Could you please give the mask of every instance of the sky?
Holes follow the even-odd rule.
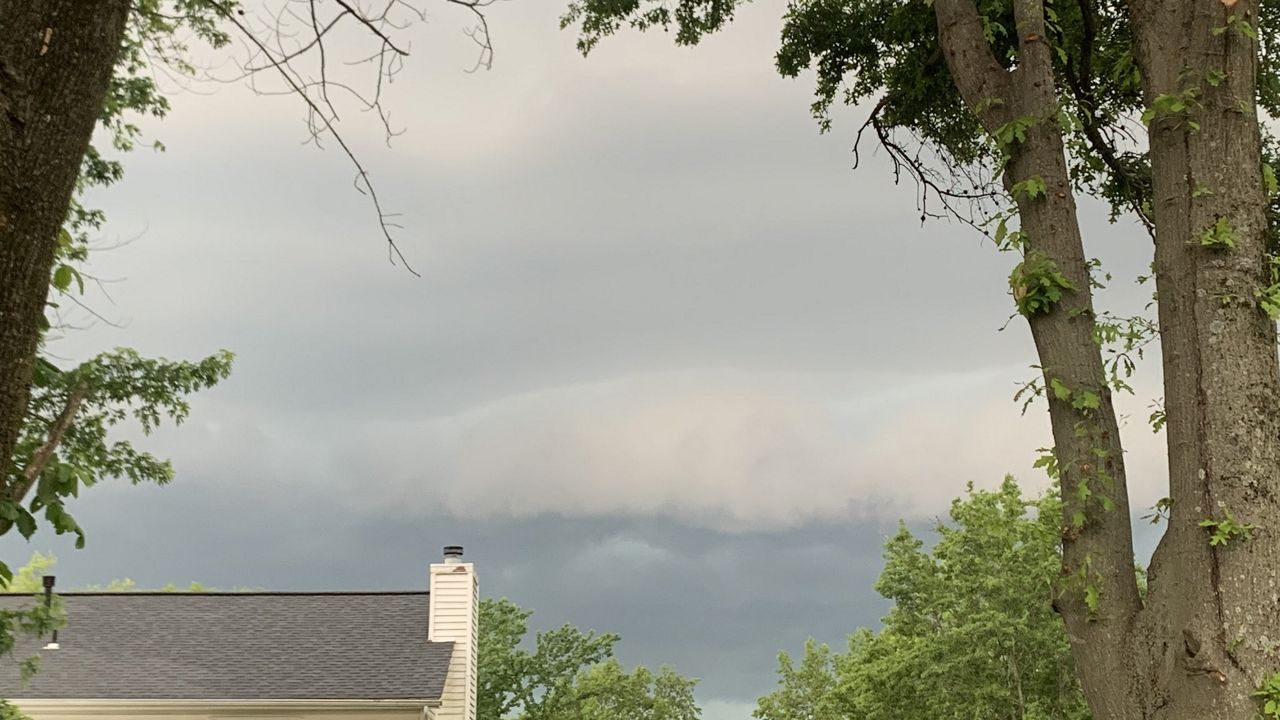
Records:
[[[774,683],[777,651],[800,649],[808,636],[838,645],[858,626],[874,626],[888,608],[873,590],[883,542],[903,520],[924,532],[969,482],[990,487],[1011,472],[1035,490],[1047,482],[1031,465],[1049,437],[1042,406],[1021,414],[1011,395],[1034,374],[1034,349],[1005,289],[1014,261],[959,223],[920,223],[912,186],[896,186],[884,157],[867,157],[855,172],[850,148],[866,109],[842,109],[824,136],[809,114],[812,78],[780,79],[771,64],[784,3],[764,0],[744,6],[732,27],[696,48],[675,48],[663,33],[618,35],[583,60],[554,3],[513,0],[491,8],[495,65],[473,74],[467,15],[441,2],[404,34],[413,49],[383,97],[398,135],[388,144],[373,117],[345,109],[341,126],[399,224],[398,245],[421,277],[390,264],[369,201],[353,189],[351,167],[335,147],[310,145],[296,98],[256,94],[243,82],[172,83],[172,114],[142,127],[168,149],[130,154],[124,182],[91,198],[109,214],[91,272],[107,281],[85,300],[106,320],[57,341],[51,351],[68,362],[120,345],[171,358],[197,358],[226,347],[238,355],[231,379],[194,399],[190,421],[140,441],[175,464],[178,478],[165,488],[106,482],[71,505],[89,537],[85,550],[47,534],[0,545],[11,564],[33,550],[57,552],[60,588],[130,577],[146,588],[170,582],[285,590],[420,589],[443,544],[462,544],[481,575],[482,592],[533,609],[535,629],[571,624],[621,634],[620,659],[695,676],[707,720],[743,720]],[[1108,223],[1102,207],[1082,206],[1086,243],[1117,277],[1101,300],[1122,313],[1142,310],[1145,289],[1131,286],[1150,260],[1150,243],[1132,222]],[[1158,362],[1144,362],[1133,397],[1122,398],[1135,509],[1162,495],[1162,441],[1144,423],[1159,392]],[[225,78],[235,49],[207,57],[213,75]]]

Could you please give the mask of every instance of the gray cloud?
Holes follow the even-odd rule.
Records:
[[[399,241],[424,278],[388,266],[370,212],[340,155],[304,146],[297,104],[231,86],[177,96],[172,118],[147,128],[171,149],[129,157],[126,183],[97,196],[111,216],[108,238],[138,238],[95,259],[95,274],[118,279],[93,305],[124,324],[71,335],[54,350],[72,358],[120,343],[167,356],[194,356],[225,346],[240,353],[234,378],[196,400],[191,422],[145,440],[177,463],[179,479],[167,489],[103,485],[76,504],[91,539],[85,552],[61,551],[65,581],[84,585],[128,574],[148,585],[197,580],[228,588],[419,588],[438,545],[461,541],[481,564],[485,591],[535,608],[541,628],[566,622],[622,632],[624,659],[697,674],[721,718],[745,718],[745,704],[770,688],[775,652],[812,635],[833,643],[884,612],[872,589],[882,539],[901,515],[924,524],[970,481],[991,485],[1007,470],[1043,484],[1028,466],[1048,435],[1040,413],[1022,418],[1009,398],[1035,361],[1030,339],[1017,321],[999,333],[1010,312],[1005,279],[1013,263],[958,224],[918,222],[910,187],[892,187],[884,158],[871,156],[855,174],[849,149],[859,112],[841,112],[834,134],[821,137],[808,113],[809,83],[777,79],[770,64],[782,2],[749,4],[731,31],[694,50],[670,48],[667,37],[618,37],[589,60],[578,58],[550,3],[495,5],[499,65],[491,73],[463,74],[471,49],[454,16],[440,11],[415,37],[411,63],[389,90],[394,119],[409,130],[387,149],[369,119],[352,112],[343,121],[391,209],[405,213]],[[1141,426],[1159,379],[1149,367],[1135,399],[1124,401],[1138,506],[1162,495],[1162,440]],[[1131,224],[1108,225],[1100,208],[1086,203],[1086,237],[1121,279],[1143,271],[1150,247]],[[1103,297],[1121,310],[1141,309],[1144,293],[1120,282]],[[11,541],[3,549],[11,561],[28,549]],[[41,536],[35,547],[64,547]]]

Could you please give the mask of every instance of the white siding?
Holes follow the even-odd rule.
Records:
[[[439,563],[430,566],[430,593],[428,627],[428,639],[435,642],[454,642],[453,653],[445,684],[440,706],[436,711],[436,720],[475,720],[478,628],[478,579],[472,563]]]

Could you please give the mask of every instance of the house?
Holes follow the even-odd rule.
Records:
[[[0,694],[36,720],[122,719],[143,717],[153,720],[273,720],[277,718],[343,720],[474,720],[476,699],[478,582],[473,564],[462,562],[462,547],[447,546],[442,561],[429,566],[429,592],[61,593],[67,621],[54,642],[32,642],[15,650],[16,659],[39,654],[42,668],[25,686],[19,680],[16,663],[0,670]],[[0,609],[16,609],[35,601],[29,596],[0,597]]]

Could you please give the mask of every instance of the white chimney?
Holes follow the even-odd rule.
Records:
[[[445,546],[443,562],[430,565],[428,639],[432,642],[453,642],[452,658],[446,678],[440,707],[435,712],[435,720],[476,720],[477,651],[478,647],[478,580],[473,564],[462,562],[463,547],[459,546]]]

